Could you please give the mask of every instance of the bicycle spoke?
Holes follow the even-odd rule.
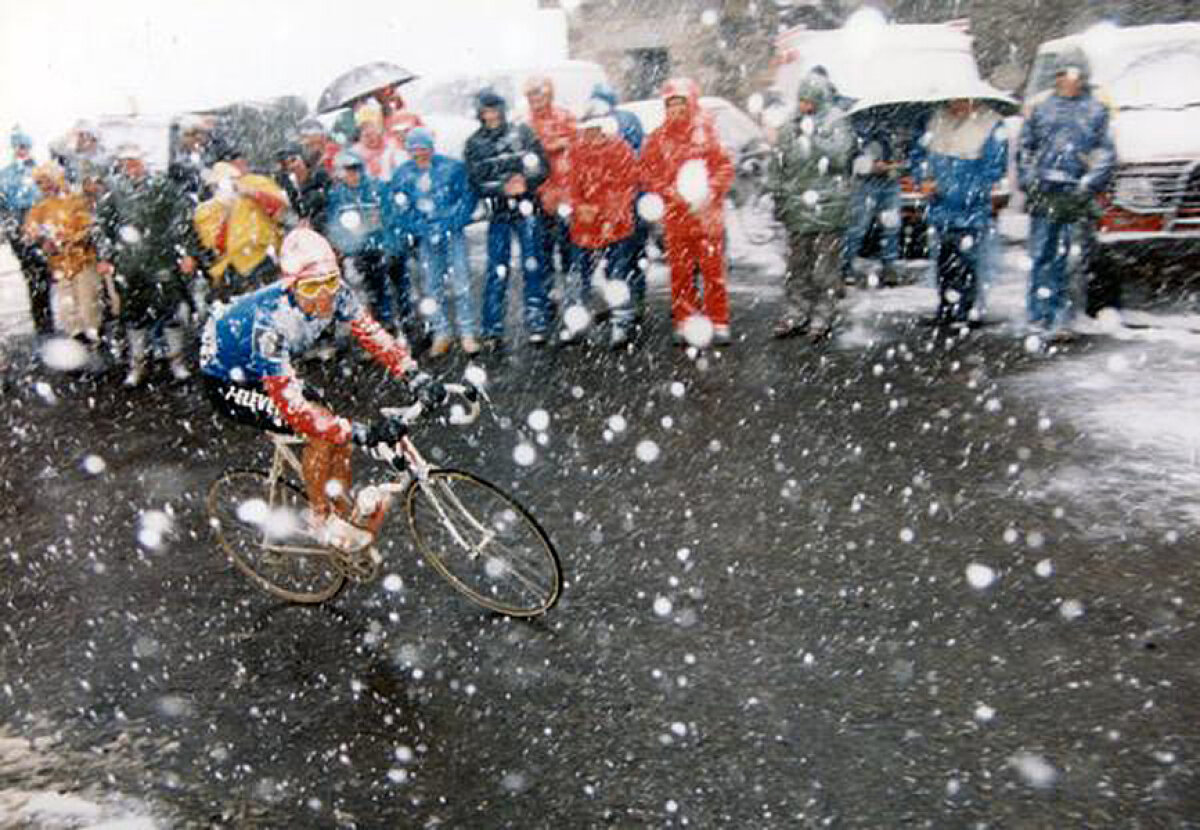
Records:
[[[461,592],[483,606],[517,617],[543,612],[557,600],[561,579],[556,553],[543,532],[523,508],[496,488],[467,474],[450,471],[435,471],[409,491],[407,503],[410,525],[422,551],[431,564]]]

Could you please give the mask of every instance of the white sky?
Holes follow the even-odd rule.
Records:
[[[35,156],[44,158],[48,142],[65,132],[78,118],[130,112],[165,114],[284,94],[301,94],[312,106],[323,87],[343,70],[371,60],[389,60],[423,73],[483,65],[528,63],[559,40],[546,32],[554,12],[537,12],[536,0],[221,0],[0,0],[0,126],[4,159],[8,156],[8,131],[17,122],[35,139]]]

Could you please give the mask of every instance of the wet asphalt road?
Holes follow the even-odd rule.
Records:
[[[632,354],[584,348],[536,351],[518,344],[506,360],[488,362],[496,416],[461,432],[423,431],[422,447],[511,489],[539,516],[560,549],[569,581],[562,603],[542,621],[514,622],[479,613],[420,565],[398,522],[384,544],[385,571],[402,577],[403,591],[355,585],[323,608],[289,607],[258,591],[220,558],[204,524],[203,492],[224,467],[267,460],[265,440],[214,420],[192,386],[164,383],[136,391],[36,371],[16,357],[5,374],[0,490],[0,716],[8,737],[38,738],[46,753],[39,769],[0,770],[0,786],[136,797],[153,806],[161,827],[805,827],[814,826],[1177,827],[1200,826],[1200,653],[1196,532],[1184,526],[1170,538],[1131,517],[1124,538],[1097,544],[1086,532],[1113,505],[1045,500],[1038,485],[1062,465],[1086,466],[1099,450],[1066,422],[1043,422],[1042,404],[1015,396],[1005,384],[1046,359],[986,330],[950,345],[904,318],[878,320],[881,343],[854,349],[770,341],[771,299],[751,291],[734,293],[735,346],[696,357],[670,346],[660,319]],[[351,386],[336,365],[310,367],[344,411],[365,416],[388,392],[377,374]],[[535,437],[525,418],[542,407],[552,420],[533,466],[515,464],[513,447]],[[169,512],[171,528],[157,548],[139,543],[139,516],[149,509]],[[1050,360],[1107,348],[1087,338]],[[649,462],[635,448],[649,439],[660,452]]]

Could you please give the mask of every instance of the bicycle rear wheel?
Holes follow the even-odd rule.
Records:
[[[302,490],[289,482],[278,480],[272,487],[266,474],[260,471],[234,470],[225,473],[211,485],[207,499],[211,527],[222,547],[236,566],[261,588],[288,601],[300,603],[318,603],[333,597],[343,585],[345,577],[328,550],[319,546],[304,530],[303,521],[308,502]]]
[[[454,588],[480,606],[513,617],[532,617],[546,612],[557,602],[562,586],[562,570],[558,555],[545,531],[521,504],[492,484],[472,474],[448,469],[431,470],[426,480],[414,481],[404,496],[411,533],[425,558]]]

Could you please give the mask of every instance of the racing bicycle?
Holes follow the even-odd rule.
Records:
[[[362,505],[364,492],[402,507],[410,535],[427,562],[456,590],[481,607],[512,617],[531,617],[545,613],[557,602],[564,583],[560,558],[546,531],[523,505],[501,488],[470,472],[434,466],[421,455],[408,431],[427,409],[420,399],[406,408],[382,408],[381,414],[393,422],[398,440],[371,448],[371,455],[388,463],[384,480],[362,487],[356,500]],[[352,553],[317,543],[304,520],[308,506],[298,449],[305,439],[291,434],[266,433],[273,447],[269,469],[228,469],[211,485],[206,499],[210,525],[220,545],[236,567],[261,588],[292,603],[321,603],[335,596],[347,580],[363,582],[377,578],[383,559],[374,545]],[[450,424],[471,424],[479,414],[482,392],[473,385],[445,384],[446,393],[462,399],[448,408]],[[376,539],[386,532],[385,524]]]

